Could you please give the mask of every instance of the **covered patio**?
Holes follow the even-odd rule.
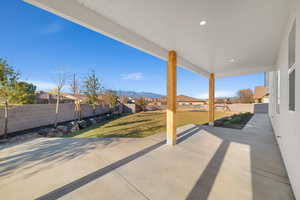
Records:
[[[167,61],[167,76],[166,80],[167,88],[167,145],[176,145],[176,116],[177,66],[183,67],[197,74],[207,77],[209,81],[209,124],[213,127],[215,116],[215,78],[262,72],[272,71],[276,69],[276,61],[283,34],[289,15],[291,3],[289,0],[277,0],[272,2],[257,0],[247,0],[242,2],[231,0],[225,2],[215,1],[204,1],[192,0],[187,3],[180,0],[165,0],[141,1],[131,0],[123,1],[113,0],[109,1],[103,0],[96,1],[90,0],[24,0],[24,1],[53,13],[78,24],[157,57]]]
[[[270,122],[266,114],[255,114],[243,130],[237,130],[194,125],[188,125],[177,130],[178,136],[177,145],[173,147],[166,145],[165,133],[160,134],[141,139],[66,139],[55,139],[45,138],[37,139],[18,145],[3,146],[0,150],[0,193],[2,198],[7,199],[155,199],[261,199],[283,200],[294,199],[293,195],[282,159],[272,131]]]
[[[256,114],[243,130],[214,128],[215,78],[253,73],[275,71],[277,56],[290,12],[291,1],[287,0],[261,1],[262,0],[228,1],[207,1],[155,0],[151,1],[137,0],[120,1],[116,0],[63,0],[24,0],[29,3],[100,33],[167,61],[167,132],[142,139],[38,139],[20,145],[1,147],[1,168],[0,193],[8,199],[59,199],[203,199],[290,199],[294,198],[268,115],[264,114]],[[205,127],[192,125],[176,130],[176,90],[177,82],[176,69],[178,65],[209,79],[209,126]]]

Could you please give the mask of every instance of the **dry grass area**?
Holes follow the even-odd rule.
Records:
[[[72,137],[84,138],[87,137],[136,137],[136,138],[149,136],[158,133],[165,131],[166,127],[166,112],[155,112],[143,112],[130,115],[126,116],[113,120],[101,123],[75,133]],[[208,113],[206,112],[177,111],[177,127],[189,124],[203,124],[208,122]],[[216,118],[219,118],[230,115],[230,113],[216,112]]]

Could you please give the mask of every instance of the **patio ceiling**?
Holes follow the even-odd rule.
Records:
[[[204,0],[129,0],[24,0],[27,2],[77,23],[88,28],[134,47],[150,54],[166,60],[168,55],[168,50],[176,50],[178,55],[178,65],[189,70],[207,77],[211,73],[215,73],[217,77],[221,77],[268,71],[275,69],[277,55],[289,11],[289,0]],[[208,22],[203,26],[199,26],[202,21]]]

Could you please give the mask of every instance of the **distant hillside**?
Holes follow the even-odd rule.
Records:
[[[117,92],[117,96],[126,96],[134,98],[146,97],[149,98],[160,98],[165,96],[159,94],[148,92],[142,92],[126,91],[115,91]]]

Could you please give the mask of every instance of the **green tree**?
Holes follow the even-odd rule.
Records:
[[[90,75],[89,73],[88,75],[84,81],[83,87],[84,89],[84,94],[86,95],[87,99],[87,103],[91,105],[92,106],[94,115],[95,115],[96,107],[96,106],[100,104],[99,97],[99,96],[103,90],[103,88],[99,79],[96,75],[95,71],[91,71]]]
[[[11,98],[9,100],[10,103],[13,104],[33,104],[35,100],[36,94],[35,96],[36,86],[30,83],[25,82],[21,81],[23,82],[17,82],[12,92]]]
[[[15,88],[16,88],[17,82],[19,78],[19,73],[15,72],[15,70],[10,66],[8,64],[5,60],[1,59],[0,60],[0,98],[1,104],[4,104],[4,136],[7,137],[8,114],[8,107],[10,102],[8,102],[12,99],[11,97],[13,96]]]

